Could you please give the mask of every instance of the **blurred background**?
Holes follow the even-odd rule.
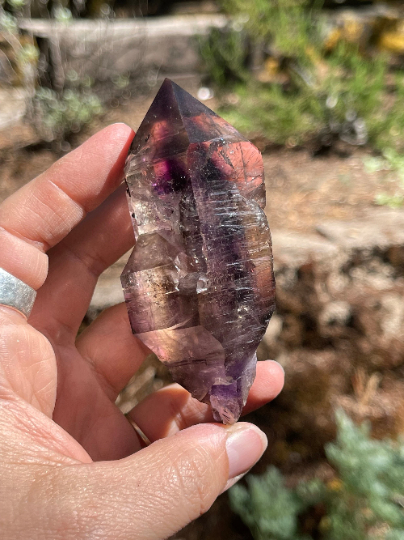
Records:
[[[264,457],[240,486],[221,496],[208,513],[172,538],[187,540],[320,540],[404,540],[404,301],[404,2],[324,0],[0,0],[0,201],[102,127],[113,122],[126,122],[136,130],[164,77],[170,77],[246,134],[263,153],[267,188],[267,214],[272,231],[277,282],[277,309],[259,350],[259,357],[277,359],[286,369],[286,384],[283,393],[272,403],[248,417],[266,432],[270,445]],[[151,356],[117,401],[125,413],[148,393],[170,381],[165,369]],[[83,325],[87,325],[105,308],[123,300],[118,277],[125,263],[125,256],[102,275]]]

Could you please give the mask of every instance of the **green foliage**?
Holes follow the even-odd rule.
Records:
[[[328,75],[322,83],[322,89],[327,95],[335,98],[336,104],[332,111],[340,121],[346,120],[346,114],[352,111],[359,117],[366,119],[373,138],[377,139],[378,134],[379,118],[378,114],[381,108],[387,67],[386,59],[380,55],[373,59],[364,58],[359,52],[357,47],[349,46],[342,43],[327,57],[328,69]]]
[[[243,0],[222,0],[222,5],[225,11],[231,15],[238,17],[245,22],[245,28],[254,41],[271,41],[275,49],[287,56],[293,56],[299,58],[305,57],[306,53],[305,49],[314,38],[315,29],[306,8],[308,4],[308,0],[251,0],[247,2]]]
[[[14,16],[2,9],[1,4],[0,7],[0,30],[4,32],[9,34],[14,35],[18,33],[18,29],[17,20]]]
[[[29,89],[30,98],[29,109],[32,123],[42,138],[49,141],[62,141],[72,132],[77,132],[103,111],[100,99],[90,90],[94,82],[88,77],[80,78],[77,72],[72,70],[66,74],[65,87],[59,92],[46,88],[37,88],[38,80],[37,63],[39,56],[39,51],[34,41],[21,34],[18,27],[18,19],[21,15],[21,9],[28,4],[28,0],[7,0],[7,8],[16,14],[11,14],[4,9],[0,2],[0,31],[4,32],[11,51],[10,56],[10,63],[14,72],[12,84],[21,85]],[[70,10],[57,4],[51,13],[58,22],[67,23],[71,20],[72,14]],[[124,87],[122,77],[116,84],[119,88]]]
[[[62,6],[56,6],[53,10],[53,16],[55,19],[57,21],[64,24],[69,24],[72,20],[72,14],[71,10]]]
[[[300,532],[303,515],[320,504],[324,508],[325,514],[313,532],[313,537],[329,540],[404,540],[404,442],[397,443],[387,439],[382,441],[370,439],[369,426],[365,425],[358,427],[340,410],[337,414],[337,440],[326,447],[327,458],[336,471],[337,477],[327,484],[317,480],[301,483],[293,489],[285,487],[282,477],[277,469],[271,467],[263,477],[247,477],[248,488],[236,485],[230,492],[230,499],[232,507],[249,527],[256,540],[311,540],[312,536],[306,536]]]
[[[404,194],[399,192],[395,193],[394,195],[390,195],[384,192],[380,192],[382,193],[377,194],[375,198],[375,204],[382,206],[386,206],[390,208],[400,208],[404,206]]]
[[[367,157],[364,161],[364,165],[369,173],[374,173],[380,171],[388,171],[387,178],[399,182],[397,190],[393,195],[383,192],[378,194],[375,199],[376,204],[386,206],[393,208],[401,208],[404,204],[404,157],[395,150],[391,148],[387,148],[382,153],[382,157]]]
[[[7,64],[5,81],[14,85],[22,85],[32,93],[36,81],[37,65],[39,54],[38,49],[32,37],[20,33],[18,25],[18,19],[21,14],[21,10],[24,6],[24,1],[14,0],[9,0],[6,7],[13,12],[6,11],[0,1],[0,32],[3,38],[2,51],[7,59]]]
[[[392,531],[404,533],[404,512],[398,501],[404,494],[404,445],[395,444],[390,440],[378,441],[370,439],[369,426],[365,425],[358,427],[340,410],[337,414],[338,433],[336,442],[327,446],[326,451],[328,459],[338,472],[343,485],[340,495],[329,497],[330,539],[334,540],[340,539],[345,527],[345,538],[349,540],[364,539],[368,538],[368,531],[380,529],[382,525],[387,525]],[[352,532],[350,536],[346,533],[346,521],[351,524]]]
[[[247,76],[245,64],[246,58],[246,43],[245,36],[240,28],[236,28],[230,26],[223,28],[213,28],[208,36],[204,39],[199,40],[200,53],[205,64],[205,67],[215,85],[223,88],[235,82],[244,80]]]
[[[303,92],[290,91],[286,93],[279,85],[258,85],[253,83],[235,88],[237,104],[222,107],[220,114],[228,121],[233,124],[242,132],[253,134],[263,134],[273,142],[280,143],[291,142],[295,144],[303,142],[309,134],[314,134],[322,128],[325,122],[325,112],[312,89],[307,86]]]
[[[46,140],[62,140],[65,136],[71,132],[77,132],[86,124],[90,122],[93,118],[101,113],[103,109],[100,99],[89,90],[74,90],[70,89],[66,90],[60,95],[50,89],[40,88],[36,93],[34,100],[34,107],[36,111],[37,127]]]
[[[20,63],[24,65],[25,64],[36,64],[39,57],[39,52],[37,47],[32,43],[28,43],[20,47],[18,54],[18,58]]]
[[[294,493],[284,487],[282,476],[276,468],[270,468],[262,478],[252,476],[247,479],[248,485],[248,490],[240,486],[235,486],[231,491],[231,502],[234,511],[241,515],[244,521],[249,527],[257,540],[291,540],[297,538],[297,517],[302,508],[300,502]],[[284,512],[286,507],[288,511]]]
[[[298,143],[319,133],[327,133],[332,137],[338,136],[352,144],[369,144],[379,150],[393,149],[398,152],[404,152],[404,75],[401,70],[395,75],[388,73],[389,63],[385,56],[366,57],[356,44],[342,42],[330,52],[323,47],[321,7],[323,1],[288,0],[221,0],[224,10],[233,17],[233,25],[226,29],[225,40],[216,28],[209,37],[203,51],[207,72],[218,89],[233,93],[232,100],[223,100],[222,114],[239,128],[256,135],[261,135],[277,143],[293,142]],[[258,77],[244,68],[253,51],[260,52],[261,57],[273,58],[278,64],[275,76],[264,63],[263,71],[267,70],[267,78]]]
[[[393,102],[389,107],[382,107],[376,116],[375,127],[377,130],[377,137],[375,140],[375,146],[382,151],[392,149],[400,153],[404,153],[404,74],[401,72],[395,75],[392,86],[394,90],[393,94],[388,96]],[[386,97],[384,92],[382,99]]]
[[[22,9],[27,3],[27,1],[25,0],[8,0],[7,3],[10,8],[14,11],[18,11]]]

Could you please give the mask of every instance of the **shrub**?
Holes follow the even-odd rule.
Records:
[[[342,41],[330,51],[325,44],[323,34],[324,19],[320,12],[321,2],[309,2],[304,0],[222,0],[223,9],[234,18],[224,34],[216,28],[200,47],[207,72],[222,98],[222,114],[244,131],[261,135],[281,145],[290,140],[297,143],[318,134],[330,134],[329,140],[336,136],[352,144],[370,144],[380,152],[388,148],[404,151],[404,74],[399,70],[397,75],[388,74],[389,66],[388,58],[382,55],[365,56],[359,44]],[[261,72],[270,72],[265,81],[257,73],[247,72],[246,66],[251,56],[258,56],[261,60]],[[232,95],[230,101],[226,95],[229,91]]]
[[[71,89],[67,89],[61,95],[47,88],[39,88],[33,99],[34,121],[38,131],[44,139],[50,141],[57,140],[61,141],[70,133],[78,132],[82,127],[90,122],[94,117],[102,112],[103,108],[100,99],[93,93],[89,90]]]
[[[222,6],[226,12],[244,22],[245,29],[251,37],[252,41],[260,43],[270,43],[273,48],[283,55],[304,60],[308,57],[307,47],[320,39],[307,6],[310,3],[306,0],[251,0],[247,2],[243,0],[222,0]],[[315,4],[314,9],[318,8]]]
[[[271,468],[261,477],[247,477],[247,488],[237,485],[230,492],[231,506],[249,527],[256,540],[310,540],[317,538],[328,540],[404,540],[404,443],[386,439],[381,441],[371,439],[368,425],[356,426],[341,410],[337,414],[337,440],[326,447],[326,454],[329,462],[335,469],[335,478],[327,483],[316,479],[298,484],[295,488],[287,488],[279,471],[275,468]],[[302,517],[316,507],[323,508],[322,516],[311,536],[305,535],[301,530]]]
[[[246,67],[246,52],[247,48],[246,35],[237,28],[230,25],[223,28],[213,28],[207,37],[199,40],[200,52],[205,64],[205,68],[209,75],[213,83],[219,87],[224,88],[232,84],[245,80],[247,76]]]

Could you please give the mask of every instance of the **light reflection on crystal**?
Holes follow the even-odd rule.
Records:
[[[169,368],[173,378],[191,392],[194,397],[211,405],[216,420],[231,424],[238,419],[255,376],[256,351],[274,308],[274,284],[270,232],[264,212],[265,194],[262,157],[257,149],[226,122],[175,84],[166,78],[135,137],[129,153],[126,168],[129,205],[137,243],[121,276],[132,330]]]

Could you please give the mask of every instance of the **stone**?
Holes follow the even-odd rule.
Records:
[[[347,221],[330,220],[319,224],[316,228],[319,233],[328,240],[346,249],[353,250],[364,250],[365,248],[371,251],[384,248],[387,246],[404,246],[404,212],[400,209],[373,208],[375,209],[368,209],[364,218]]]
[[[275,288],[270,231],[264,211],[265,197],[263,162],[259,151],[229,124],[170,80],[166,79],[159,90],[132,143],[126,165],[126,176],[128,199],[136,240],[136,245],[121,275],[121,279],[133,333],[150,348],[169,369],[173,378],[199,400],[212,405],[214,419],[231,425],[239,418],[255,376],[257,348],[265,332],[274,308]]]

